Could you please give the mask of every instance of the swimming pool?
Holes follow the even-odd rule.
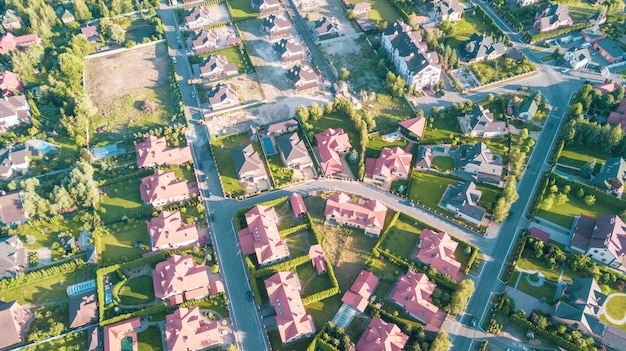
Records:
[[[432,149],[433,152],[441,152],[443,153],[447,150],[443,147],[439,146],[433,146]]]
[[[272,141],[271,137],[263,137],[261,139],[266,156],[269,156],[277,154],[276,153],[276,151],[272,142]]]

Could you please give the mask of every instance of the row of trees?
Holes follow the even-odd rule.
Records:
[[[569,120],[564,126],[561,135],[563,140],[567,146],[574,146],[579,147],[583,146],[590,149],[614,155],[626,155],[626,142],[623,131],[619,125],[611,127],[609,124],[600,125],[596,122],[590,122],[581,117]]]
[[[593,88],[591,84],[585,84],[575,95],[571,106],[568,113],[570,117],[577,118],[595,111],[595,114],[601,114],[608,115],[609,112],[615,109],[620,102],[624,99],[625,94],[625,90],[623,86],[619,86],[614,92],[603,95],[599,89]]]
[[[517,180],[516,176],[509,176],[507,183],[502,193],[494,205],[493,212],[493,220],[497,222],[501,222],[505,220],[509,212],[511,205],[520,197],[516,190]]]

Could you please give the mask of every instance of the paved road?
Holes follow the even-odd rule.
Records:
[[[336,83],[335,79],[315,42],[304,21],[292,0],[288,0],[288,6],[290,7],[289,12],[292,16],[298,32],[302,37],[309,48],[310,52],[315,63],[322,74],[326,81],[332,84]]]

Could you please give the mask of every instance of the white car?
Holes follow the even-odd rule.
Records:
[[[175,56],[172,56],[172,61],[175,65],[177,62],[177,60]]]
[[[562,72],[560,73],[567,73],[571,70],[569,69],[564,69],[560,71]]]

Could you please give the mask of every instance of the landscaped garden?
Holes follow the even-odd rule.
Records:
[[[163,350],[162,336],[161,331],[158,326],[152,325],[148,327],[148,328],[141,332],[137,333],[138,350],[155,351],[159,351]]]
[[[449,143],[455,140],[460,140],[462,136],[462,132],[459,124],[458,117],[463,114],[455,109],[451,111],[431,113],[431,117],[428,118],[428,125],[423,135],[422,143],[427,145],[434,144]]]
[[[154,299],[153,281],[151,275],[142,275],[142,276],[131,278],[123,285],[120,291],[119,296],[121,300],[120,303],[124,305],[137,305],[152,302]]]
[[[268,162],[270,171],[276,187],[280,187],[285,186],[290,184],[293,179],[294,171],[295,170],[285,167],[279,154],[270,156],[266,158]]]
[[[140,186],[143,176],[138,173],[138,176],[118,182],[112,183],[108,183],[101,189],[104,194],[98,206],[98,212],[102,221],[107,224],[121,222],[124,218],[129,219],[146,218],[152,210],[142,202],[140,195]]]
[[[448,186],[457,182],[456,180],[431,173],[423,172],[413,172],[411,175],[411,185],[408,196],[412,200],[418,202],[431,209],[438,209],[438,204],[442,197]]]
[[[384,141],[379,133],[369,137],[369,139],[366,150],[366,157],[375,158],[379,158],[381,150],[385,147],[390,148],[398,146],[403,149],[405,149],[408,143],[407,140],[402,137],[397,138],[396,140],[390,141]]]
[[[99,254],[101,261],[105,264],[112,264],[117,262],[121,259],[127,260],[139,257],[149,248],[150,242],[149,236],[145,222],[142,220],[139,221],[131,219],[125,222],[116,223],[109,226],[106,231],[107,234],[102,235],[98,249]]]

